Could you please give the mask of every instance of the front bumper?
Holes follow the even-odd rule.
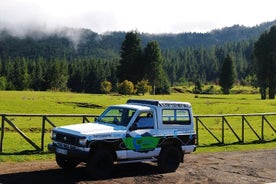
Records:
[[[76,158],[80,160],[86,160],[89,156],[89,152],[76,149],[70,149],[58,147],[55,143],[50,143],[52,144],[48,144],[48,149],[49,151],[54,153],[57,154],[61,155],[67,158]]]

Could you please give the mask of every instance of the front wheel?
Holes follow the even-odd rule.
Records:
[[[79,163],[79,162],[73,159],[68,159],[61,156],[57,154],[56,155],[56,162],[58,165],[59,166],[64,169],[69,170],[75,168]]]
[[[87,162],[86,168],[87,172],[88,175],[94,179],[101,179],[108,178],[111,176],[113,168],[113,158],[111,153],[106,149],[99,149],[91,155]]]
[[[169,146],[162,148],[162,149],[158,159],[158,166],[162,172],[173,172],[178,168],[181,161],[181,155],[182,155],[180,151],[177,147],[173,146]]]

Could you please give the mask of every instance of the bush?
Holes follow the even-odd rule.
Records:
[[[112,88],[112,83],[108,81],[104,80],[106,81],[101,82],[100,87],[100,89],[102,93],[109,94]]]
[[[135,93],[134,86],[134,85],[131,81],[125,80],[121,83],[120,83],[117,85],[118,91],[120,94],[128,95],[133,94]]]
[[[196,81],[195,84],[195,88],[194,86],[193,93],[196,94],[201,94],[202,92],[202,85],[200,81]]]
[[[143,81],[139,81],[135,86],[137,90],[137,94],[141,94],[145,95],[144,94],[151,91],[151,86],[149,84],[148,80],[141,80]]]

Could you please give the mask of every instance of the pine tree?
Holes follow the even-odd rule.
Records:
[[[228,94],[230,93],[230,89],[233,88],[237,76],[236,71],[235,65],[231,56],[228,54],[226,58],[224,60],[221,70],[219,84],[221,87],[221,91],[222,89],[223,94]]]
[[[56,90],[61,91],[65,91],[69,88],[67,88],[68,76],[68,66],[66,60],[64,59],[61,61],[57,59],[55,59],[51,64],[48,70],[48,75],[46,76],[48,84],[48,89]]]
[[[46,82],[44,77],[46,72],[43,71],[46,70],[45,65],[48,64],[44,59],[40,57],[37,61],[33,61],[32,63],[31,72],[31,88],[35,90],[46,90]]]
[[[12,82],[15,88],[15,89],[19,90],[28,89],[30,85],[30,77],[28,73],[27,62],[28,61],[24,58],[17,57],[14,62],[13,65],[14,72],[13,73],[12,78]]]
[[[155,41],[151,41],[153,42],[149,42],[144,50],[144,56],[145,64],[144,68],[145,74],[145,79],[147,79],[151,85],[152,86],[153,94],[164,94],[169,93],[169,87],[170,87],[168,79],[163,68],[162,61],[162,57],[160,49],[158,43]]]
[[[121,50],[120,52],[121,58],[120,63],[118,67],[118,75],[119,81],[129,80],[135,83],[140,80],[142,79],[143,69],[142,50],[141,46],[140,39],[137,32],[128,32],[125,37],[125,39],[121,46]]]
[[[255,59],[254,68],[257,75],[258,81],[258,86],[260,87],[261,99],[266,99],[266,90],[268,87],[269,95],[269,99],[275,99],[276,79],[276,26],[272,26],[274,27],[271,27],[270,31],[262,34],[257,42],[255,43],[254,50],[253,55],[254,53]]]

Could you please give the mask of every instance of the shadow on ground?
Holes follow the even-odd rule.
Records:
[[[68,184],[82,182],[94,181],[86,175],[85,167],[82,166],[77,168],[70,171],[66,171],[62,169],[56,168],[55,169],[35,171],[25,172],[6,174],[0,175],[0,184],[26,183],[38,183],[42,184],[46,183],[57,184],[65,183]],[[106,183],[108,183],[108,179],[112,179],[129,177],[144,176],[149,175],[156,174],[160,173],[157,166],[146,163],[137,163],[135,164],[123,164],[115,165],[113,174],[111,178],[106,179]],[[97,181],[94,182],[97,183]]]

